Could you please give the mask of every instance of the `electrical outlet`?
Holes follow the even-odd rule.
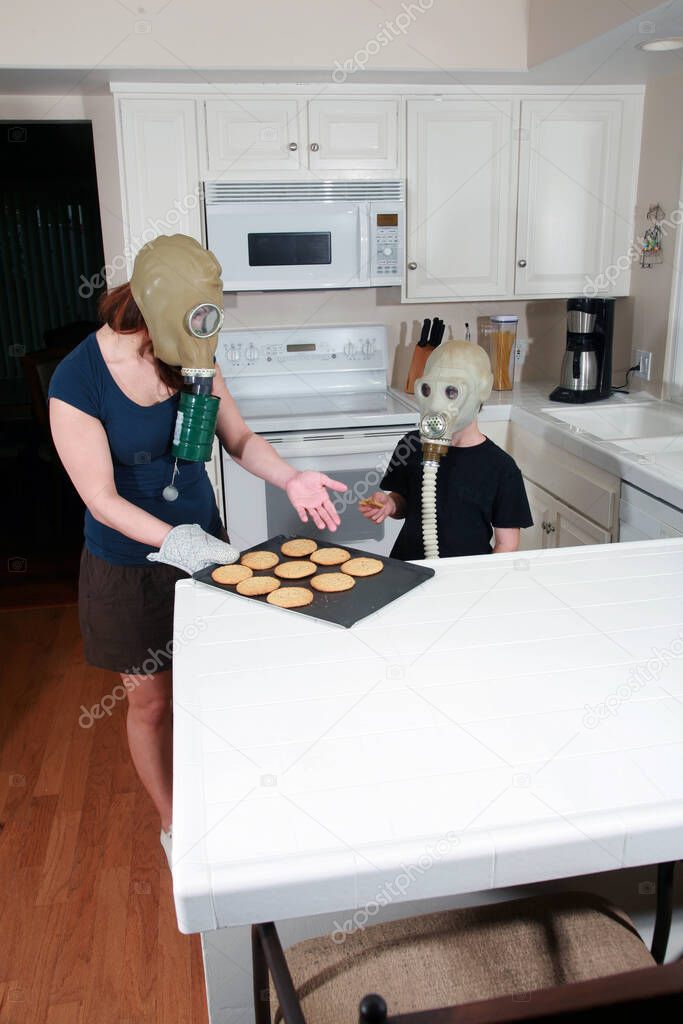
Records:
[[[635,360],[639,365],[639,369],[635,371],[634,375],[641,378],[649,381],[651,377],[651,368],[652,354],[650,351],[642,350],[635,350]]]

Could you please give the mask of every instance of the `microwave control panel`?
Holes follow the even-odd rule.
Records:
[[[403,252],[403,209],[402,205],[372,203],[371,208],[371,276],[378,284],[401,283],[401,267]]]

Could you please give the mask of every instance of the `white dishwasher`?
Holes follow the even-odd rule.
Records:
[[[683,511],[622,480],[621,489],[619,520],[619,541],[623,542],[676,537],[683,536]]]

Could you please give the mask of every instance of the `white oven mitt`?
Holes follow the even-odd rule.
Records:
[[[159,551],[148,554],[147,559],[153,562],[160,562],[171,565],[184,571],[191,575],[208,566],[217,563],[221,565],[236,562],[240,553],[230,545],[206,532],[197,524],[184,524],[174,527],[165,538]]]

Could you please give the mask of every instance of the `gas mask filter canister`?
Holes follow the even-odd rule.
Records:
[[[452,443],[452,437],[474,421],[482,405],[490,396],[493,380],[489,358],[484,350],[471,342],[455,340],[441,344],[427,360],[423,377],[414,384],[420,412],[420,437],[423,453],[422,502],[422,523],[425,558],[439,557],[436,491],[439,462]]]
[[[131,291],[146,323],[155,356],[168,365],[180,368],[183,381],[171,450],[176,459],[198,462],[210,461],[220,399],[211,394],[215,371],[213,359],[224,317],[221,268],[214,255],[189,236],[159,236],[144,246],[137,255],[130,283]],[[178,493],[172,482],[163,492],[167,500],[174,500]]]

